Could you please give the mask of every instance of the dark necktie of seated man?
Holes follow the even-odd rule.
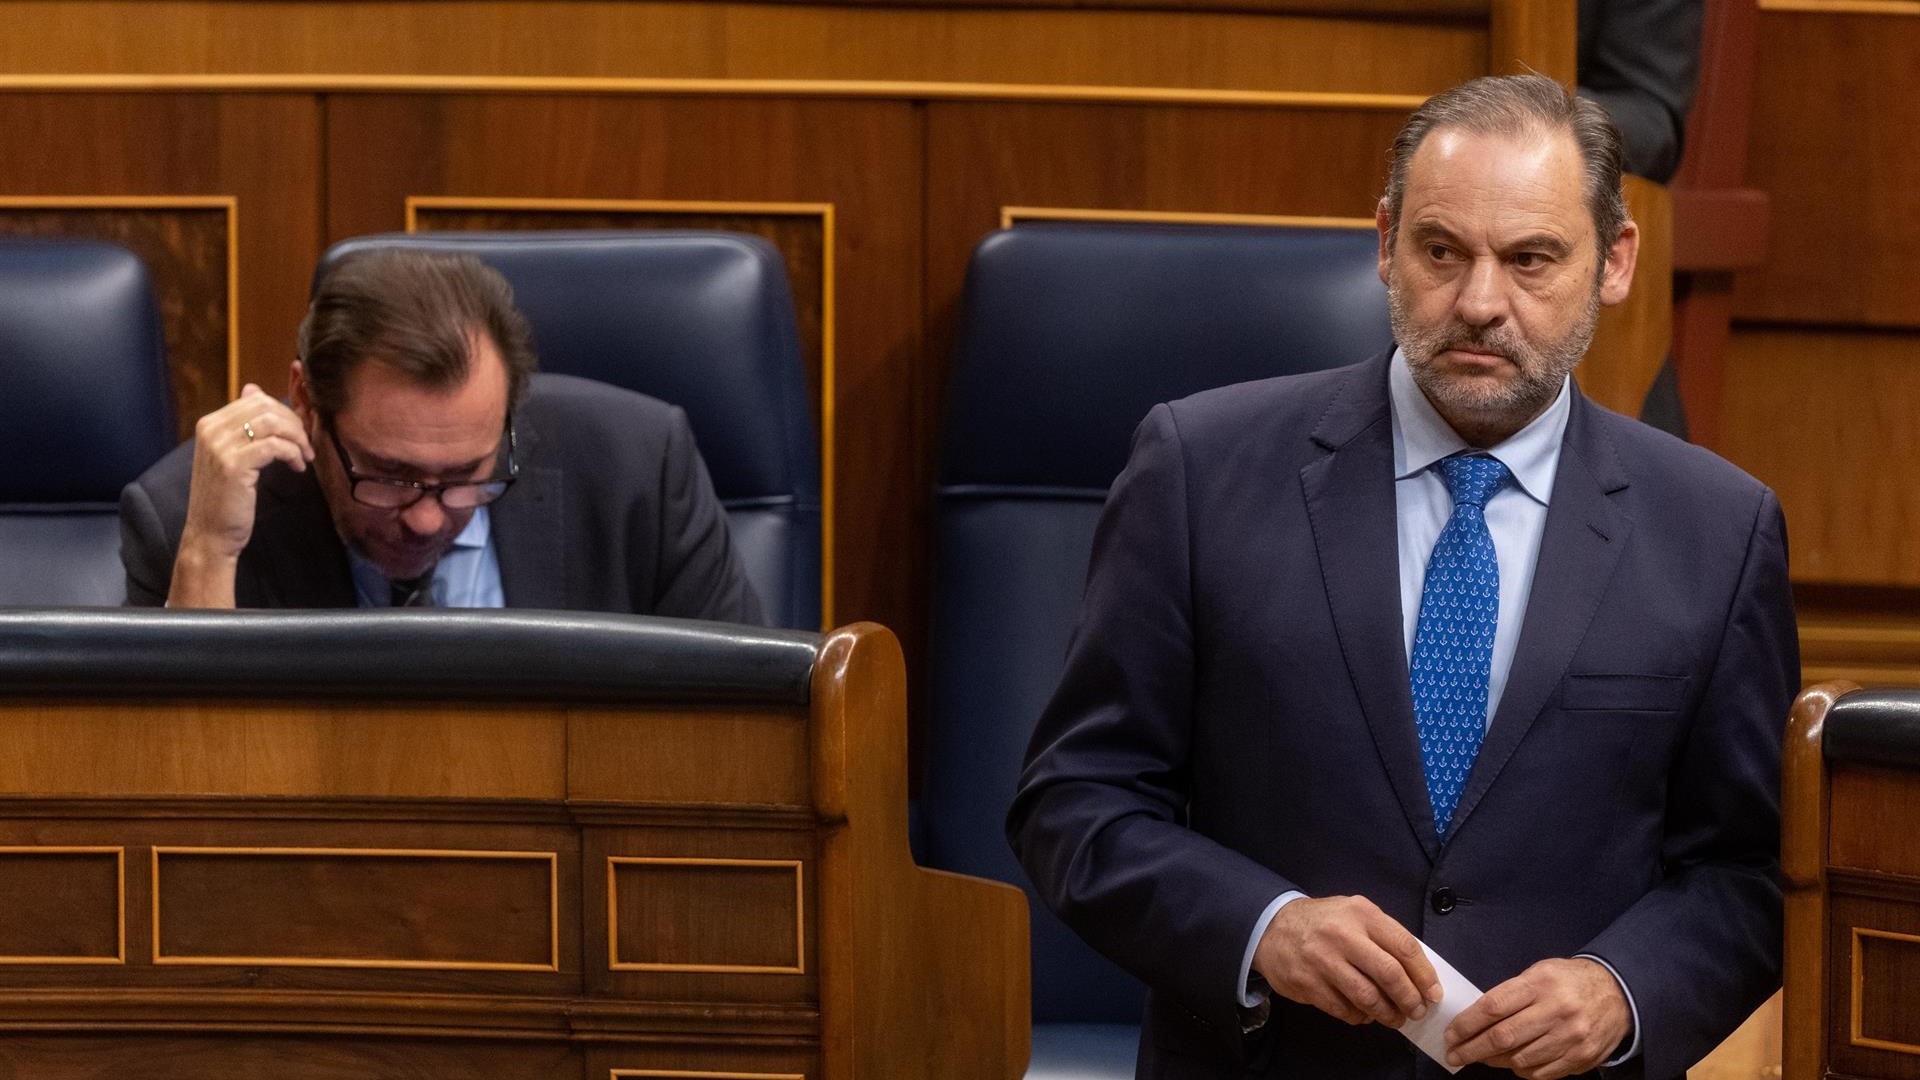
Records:
[[[435,606],[431,587],[434,579],[434,571],[431,570],[421,576],[407,579],[390,579],[390,601],[393,608]]]

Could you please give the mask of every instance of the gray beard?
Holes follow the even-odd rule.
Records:
[[[1405,296],[1390,271],[1388,284],[1391,324],[1395,340],[1405,353],[1415,383],[1444,416],[1468,419],[1480,424],[1517,429],[1539,414],[1554,400],[1566,379],[1586,353],[1592,340],[1600,308],[1599,281],[1595,283],[1582,316],[1561,338],[1538,345],[1522,340],[1508,325],[1485,330],[1457,322],[1426,329],[1415,327]],[[1434,360],[1443,352],[1455,346],[1507,356],[1519,368],[1520,378],[1501,383],[1450,379],[1435,368]]]

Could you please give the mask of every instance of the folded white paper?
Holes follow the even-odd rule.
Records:
[[[1457,1073],[1459,1068],[1445,1065],[1446,1047],[1445,1032],[1452,1020],[1481,997],[1483,993],[1423,941],[1422,949],[1438,975],[1443,992],[1441,1002],[1430,1005],[1424,1019],[1405,1022],[1399,1030],[1407,1038],[1450,1073]]]

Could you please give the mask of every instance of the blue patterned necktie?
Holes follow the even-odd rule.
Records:
[[[1437,831],[1444,840],[1457,803],[1480,746],[1486,722],[1492,652],[1498,614],[1499,574],[1496,553],[1484,515],[1484,504],[1511,476],[1505,465],[1490,457],[1464,456],[1441,460],[1435,466],[1452,494],[1455,508],[1433,547],[1427,568],[1410,661],[1411,685],[1420,749]]]

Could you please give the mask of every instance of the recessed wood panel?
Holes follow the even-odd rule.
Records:
[[[796,861],[677,857],[614,857],[608,859],[609,967],[617,971],[653,971],[804,975],[806,911],[803,863]]]
[[[1828,950],[1828,1065],[1833,1075],[1877,1078],[1881,1080],[1920,1080],[1920,881],[1902,882],[1850,877],[1833,881],[1830,905],[1831,929]]]
[[[0,145],[13,149],[0,157],[0,204],[51,197],[79,202],[95,200],[210,198],[231,202],[231,215],[210,209],[168,217],[107,208],[94,222],[105,239],[123,234],[154,272],[170,347],[178,348],[179,415],[185,432],[204,408],[225,402],[231,357],[238,355],[238,380],[260,382],[273,392],[282,392],[319,237],[319,101],[311,94],[77,93],[0,94]],[[238,277],[229,278],[226,244],[231,239],[237,252]],[[237,327],[237,350],[228,337],[229,314]],[[235,287],[237,311],[227,311],[229,285]],[[90,36],[70,28],[80,21],[59,34],[71,40]]]
[[[1793,578],[1798,582],[1887,586],[1920,586],[1920,488],[1905,465],[1920,457],[1920,334],[1736,328],[1728,346],[1721,453],[1774,489],[1787,514]]]
[[[211,197],[68,198],[0,195],[0,235],[97,239],[118,244],[136,253],[148,269],[165,341],[173,397],[183,439],[192,433],[193,421],[231,398],[238,360],[234,330],[237,257],[236,204],[231,198]]]
[[[1855,1044],[1920,1056],[1920,935],[1892,932],[1856,927],[1853,931],[1854,1012],[1852,1038]]]
[[[0,847],[0,964],[120,964],[125,956],[124,850],[117,847],[17,847]]]
[[[270,848],[154,848],[153,961],[157,964],[278,964],[300,966],[420,968],[434,970],[557,970],[559,966],[557,856],[552,853]]]
[[[1792,320],[1834,325],[1920,327],[1920,288],[1915,288],[1911,269],[1920,263],[1920,156],[1913,151],[1920,122],[1920,18],[1855,13],[1764,11],[1759,17],[1754,108],[1747,180],[1772,198],[1770,244],[1765,264],[1737,280],[1736,316],[1756,320]],[[1747,378],[1737,366],[1728,366],[1732,381]]]

